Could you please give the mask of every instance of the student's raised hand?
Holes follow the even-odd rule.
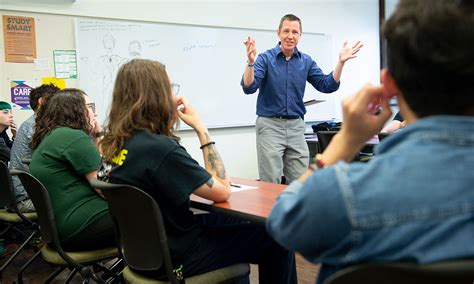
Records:
[[[368,140],[381,131],[386,121],[391,117],[392,113],[390,109],[389,101],[390,100],[383,96],[383,86],[374,86],[367,83],[356,95],[344,98],[342,103],[343,113],[343,124],[340,131],[347,141],[349,143],[364,145]]]
[[[352,46],[348,44],[348,40],[343,43],[343,46],[339,54],[339,60],[341,63],[345,63],[348,60],[357,57],[357,55],[356,55],[362,47],[364,45],[359,41],[358,41],[354,44]]]
[[[254,64],[255,59],[257,54],[256,47],[255,39],[248,36],[247,39],[244,40],[244,44],[246,47],[246,51],[248,59],[248,64]]]
[[[188,102],[186,98],[182,97],[176,97],[175,99],[177,107],[178,113],[178,115],[183,122],[184,122],[195,130],[198,131],[206,131],[207,129],[203,123],[198,113],[192,105]]]

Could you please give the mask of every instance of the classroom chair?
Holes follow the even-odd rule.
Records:
[[[322,153],[327,147],[332,139],[338,132],[338,130],[329,130],[327,131],[317,131],[316,133],[318,140],[319,148],[319,152]],[[365,162],[369,161],[372,157],[373,155],[371,154],[359,152],[354,158],[352,161],[358,161]]]
[[[58,270],[51,274],[45,282],[48,283],[67,267],[71,270],[65,281],[67,284],[78,271],[86,282],[91,279],[99,283],[106,283],[103,279],[98,277],[89,266],[90,265],[99,270],[104,271],[104,275],[110,276],[118,278],[112,271],[101,264],[100,262],[117,258],[119,254],[116,247],[109,247],[101,249],[72,252],[63,250],[60,243],[52,207],[49,195],[46,189],[40,181],[27,172],[19,170],[13,169],[9,172],[14,175],[18,176],[34,205],[37,212],[40,228],[41,238],[45,244],[20,270],[18,276],[18,283],[23,283],[23,273],[30,264],[41,254],[42,259],[51,264],[60,266]]]
[[[390,135],[392,134],[386,132],[382,132],[378,134],[379,142],[383,142],[381,141],[383,140]]]
[[[130,283],[181,283],[177,274],[172,271],[176,268],[172,263],[165,229],[160,209],[155,200],[147,193],[135,187],[121,184],[114,184],[93,180],[90,185],[95,188],[100,189],[106,198],[117,229],[116,230],[121,254],[127,266],[123,271],[123,278]],[[187,284],[198,283],[237,283],[241,280],[247,279],[250,272],[249,264],[236,264],[203,274],[190,277],[185,279]],[[151,272],[157,271],[164,266],[169,281],[162,281],[140,274],[135,270]]]
[[[421,283],[438,284],[443,284],[447,283],[452,284],[472,283],[474,276],[474,259],[467,259],[465,260],[454,260],[429,264],[405,263],[374,263],[355,265],[341,270],[332,275],[324,281],[324,284],[398,284],[402,283],[407,284],[417,284]]]
[[[24,240],[18,248],[3,264],[0,268],[0,283],[2,279],[3,272],[18,255],[23,249],[34,237],[38,232],[38,225],[33,221],[37,219],[37,213],[23,213],[19,211],[16,200],[11,177],[7,165],[0,161],[0,208],[11,208],[13,212],[11,212],[7,209],[0,209],[0,220],[6,227],[0,233],[0,237],[3,238],[10,232],[15,231]]]

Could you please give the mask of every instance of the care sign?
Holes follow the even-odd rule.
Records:
[[[13,16],[7,15],[3,15],[3,30],[5,46],[5,62],[13,62],[32,63],[36,57],[35,23],[35,19],[31,17]]]
[[[29,105],[29,97],[30,93],[33,88],[33,81],[12,81],[11,84],[11,101],[14,108],[19,108],[24,110],[31,109]]]

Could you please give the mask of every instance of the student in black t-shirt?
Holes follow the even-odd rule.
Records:
[[[118,71],[113,96],[112,104],[105,128],[105,135],[99,144],[105,161],[97,177],[106,181],[129,184],[138,187],[153,196],[161,208],[166,230],[173,263],[176,267],[183,265],[184,277],[203,273],[233,264],[247,262],[259,264],[259,273],[260,283],[297,283],[294,258],[294,254],[282,248],[269,237],[263,225],[252,224],[214,214],[193,215],[189,206],[189,195],[194,194],[218,202],[227,200],[230,195],[230,180],[214,143],[211,139],[208,131],[193,107],[185,98],[173,96],[170,80],[164,66],[157,61],[134,59],[122,66]],[[179,143],[179,138],[174,134],[180,118],[194,129],[200,141],[204,159],[205,169],[200,166]]]

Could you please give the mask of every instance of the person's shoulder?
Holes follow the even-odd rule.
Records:
[[[69,143],[78,140],[82,138],[88,138],[89,136],[83,130],[70,128],[66,127],[60,127],[52,130],[51,133],[45,138],[48,138],[58,142]]]
[[[278,45],[272,48],[268,49],[259,55],[261,55],[263,57],[270,57],[268,56],[274,57],[282,50],[278,47],[280,46]]]
[[[179,147],[177,140],[171,137],[154,133],[147,130],[140,130],[135,132],[130,140],[131,143],[138,143],[141,147],[145,147],[146,151],[157,148],[162,149],[167,149]]]
[[[298,55],[303,61],[312,63],[314,61],[313,59],[310,55],[300,51],[298,51]]]
[[[36,116],[32,115],[22,123],[18,129],[17,133],[17,137],[22,132],[31,132],[34,130],[35,122],[35,117]]]

